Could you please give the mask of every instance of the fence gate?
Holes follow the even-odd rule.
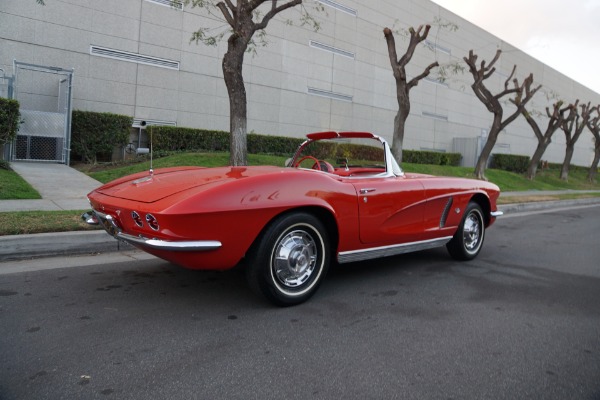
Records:
[[[13,79],[12,75],[7,75],[5,71],[0,67],[0,98],[12,99],[12,86]],[[0,145],[0,160],[11,160],[11,152],[12,144],[7,144],[3,145]]]
[[[12,160],[18,160],[55,162],[69,164],[70,160],[70,135],[72,100],[72,87],[73,69],[69,70],[55,67],[35,65],[14,61],[13,67],[14,75],[13,98],[19,101],[22,122],[12,149]]]

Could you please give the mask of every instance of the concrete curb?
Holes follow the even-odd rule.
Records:
[[[115,252],[135,249],[131,245],[116,240],[110,236],[103,230],[99,231],[83,231],[6,236],[0,236],[0,262],[57,256],[91,254]],[[584,199],[508,204],[497,207],[506,214],[535,211],[539,211],[590,205],[600,205],[600,198]]]
[[[110,236],[103,230],[99,231],[82,231],[20,235],[0,236],[0,262],[37,258],[57,256],[91,254],[129,250],[133,250],[133,246],[115,239]]]
[[[567,200],[547,201],[507,204],[498,206],[498,209],[507,214],[512,213],[549,210],[563,208],[600,204],[600,197],[596,197],[594,198],[577,199]]]

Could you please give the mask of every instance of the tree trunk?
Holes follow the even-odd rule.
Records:
[[[224,56],[222,65],[224,76],[229,98],[230,112],[230,165],[235,166],[243,166],[247,165],[247,99],[242,71],[245,46],[236,45],[236,41],[229,41],[228,50]]]
[[[536,175],[537,169],[542,157],[551,141],[544,140],[539,142],[533,155],[531,159],[526,173],[526,177],[530,180],[534,179]]]
[[[588,176],[587,177],[588,181],[592,183],[595,182],[596,174],[597,176],[598,167],[600,160],[600,144],[597,143],[595,149],[595,154],[594,159],[588,172]]]
[[[410,112],[410,100],[409,93],[411,88],[417,85],[420,80],[428,76],[432,68],[439,66],[437,61],[429,65],[421,74],[416,76],[409,81],[406,73],[405,68],[412,58],[416,47],[419,43],[426,39],[431,27],[430,25],[423,26],[421,25],[416,30],[411,27],[409,30],[410,36],[410,40],[409,45],[405,53],[402,57],[398,58],[394,36],[391,29],[386,27],[383,31],[387,43],[389,59],[396,85],[396,93],[398,105],[398,111],[395,117],[394,122],[393,137],[391,149],[393,155],[400,164],[402,162],[403,140],[405,132],[405,124]]]
[[[482,180],[488,180],[485,176],[485,170],[487,166],[488,160],[495,144],[496,140],[488,139],[485,144],[481,154],[477,161],[474,173],[476,178]]]
[[[410,104],[408,101],[408,106],[404,105],[400,105],[399,109],[394,119],[394,128],[392,146],[392,153],[398,163],[401,163],[403,158],[403,141],[405,130],[405,123],[408,117],[410,110]],[[399,105],[401,102],[399,99]]]
[[[574,152],[574,143],[570,145],[568,144],[566,148],[565,158],[563,162],[560,175],[560,179],[563,180],[568,180],[569,169],[570,165]]]
[[[484,180],[488,180],[485,176],[485,170],[487,166],[489,158],[494,147],[501,130],[502,112],[500,112],[495,114],[493,123],[489,133],[488,137],[476,164],[475,170],[474,172],[477,179]]]

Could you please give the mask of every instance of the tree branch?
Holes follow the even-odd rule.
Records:
[[[400,74],[398,70],[397,59],[396,47],[395,43],[395,39],[391,29],[387,27],[383,30],[387,45],[389,58],[392,69],[394,76],[399,78]]]
[[[410,41],[406,52],[398,62],[401,67],[405,67],[411,60],[417,45],[424,40],[425,40],[428,35],[431,25],[425,25],[425,31],[421,34],[422,29],[423,31],[423,25],[420,25],[415,32],[413,27],[409,28],[410,37]]]
[[[219,8],[228,24],[235,30],[236,24],[234,15],[232,14],[235,10],[235,6],[233,6],[229,0],[223,0],[225,1],[229,4],[231,8],[228,8],[228,7],[225,3],[221,2],[217,3],[217,8]]]
[[[515,87],[518,86],[517,80],[511,78],[515,75],[516,69],[516,65],[514,65],[510,75],[506,80],[504,84],[505,89],[508,89],[509,81],[510,83],[511,79],[513,80]]]
[[[426,77],[430,74],[431,70],[432,69],[439,66],[439,63],[436,61],[428,66],[424,71],[424,72],[410,80],[408,83],[408,87],[409,89],[417,85],[420,80]]]
[[[250,11],[253,11],[261,5],[267,1],[270,1],[268,0],[253,0],[248,3],[248,7]],[[273,2],[274,2],[274,0],[270,0]]]
[[[598,138],[600,134],[600,105],[594,107],[591,111],[591,113],[595,111],[598,115],[592,119],[591,116],[587,124],[589,130],[593,133],[596,138]]]
[[[265,15],[260,23],[254,25],[254,31],[262,29],[265,29],[271,19],[277,14],[289,8],[291,8],[302,3],[302,0],[293,0],[286,3],[282,5],[276,7],[276,0],[272,0],[272,7],[270,11]]]

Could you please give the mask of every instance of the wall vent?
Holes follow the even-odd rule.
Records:
[[[344,5],[338,2],[330,0],[317,0],[318,2],[336,9],[343,12],[347,13],[353,16],[357,16],[357,10]]]
[[[91,55],[115,59],[125,61],[149,65],[170,69],[179,70],[180,65],[178,61],[169,60],[145,55],[107,48],[92,45],[90,48],[90,53]]]
[[[451,49],[448,48],[440,45],[431,41],[427,40],[425,40],[425,45],[431,49],[432,50],[441,52],[446,54],[451,55]]]
[[[350,58],[355,59],[355,53],[348,51],[335,47],[315,41],[311,40],[309,43],[310,47],[316,48],[319,49],[336,54],[346,57]]]
[[[330,91],[323,90],[315,88],[308,87],[308,93],[314,95],[320,96],[342,101],[351,102],[352,102],[354,96],[334,92]]]
[[[146,0],[146,1],[160,5],[165,6],[176,9],[177,10],[183,10],[183,3],[179,1],[163,0]]]
[[[449,86],[445,81],[441,81],[439,78],[437,79],[429,77],[425,77],[424,80],[425,81],[434,84],[442,86],[449,87]]]
[[[424,111],[422,113],[423,116],[430,118],[439,120],[448,121],[448,116],[440,114]]]

